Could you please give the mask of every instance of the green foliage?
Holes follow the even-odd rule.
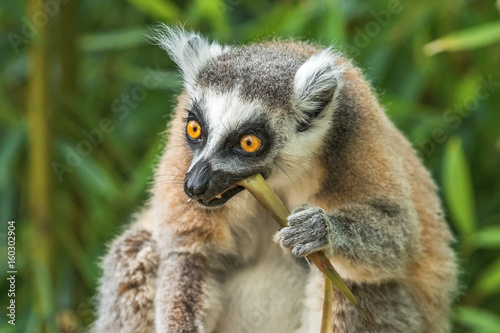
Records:
[[[159,48],[149,43],[146,37],[158,21],[174,24],[184,24],[224,43],[243,43],[276,37],[309,40],[336,47],[353,58],[372,82],[390,117],[412,142],[438,183],[448,219],[457,239],[456,248],[462,270],[463,293],[457,299],[453,318],[456,332],[495,332],[500,326],[500,160],[500,112],[500,76],[499,13],[492,1],[389,1],[331,0],[279,1],[205,0],[175,1],[171,0],[87,1],[69,1],[53,14],[47,13],[49,53],[49,133],[51,170],[50,249],[40,249],[44,235],[34,233],[29,215],[29,157],[30,147],[26,96],[31,76],[28,52],[30,46],[39,41],[39,28],[22,1],[4,1],[0,9],[0,45],[0,252],[6,254],[5,235],[7,220],[16,220],[17,260],[16,300],[18,320],[15,327],[0,321],[1,332],[39,332],[43,326],[49,331],[75,332],[92,322],[93,299],[99,272],[98,261],[105,251],[105,246],[121,229],[146,199],[154,164],[165,140],[165,129],[182,84],[175,66]],[[0,273],[0,291],[3,306],[8,287],[5,268]],[[53,253],[50,264],[38,259],[38,253]],[[2,255],[0,261],[3,268],[6,257]]]
[[[497,333],[500,326],[500,318],[496,315],[487,311],[480,309],[476,308],[464,307],[458,307],[457,312],[457,319],[459,322],[472,329],[473,332],[490,333]]]
[[[500,41],[500,21],[495,21],[487,24],[482,24],[478,26],[453,33],[430,43],[424,46],[426,52],[431,55],[445,51],[455,51],[466,50],[488,46],[492,44]]]
[[[480,276],[477,281],[475,288],[477,294],[482,295],[493,295],[500,292],[500,259],[495,260]]]
[[[449,140],[444,152],[443,171],[443,187],[453,220],[456,224],[456,227],[462,235],[467,236],[471,234],[476,228],[474,201],[469,166],[459,138],[453,137]]]

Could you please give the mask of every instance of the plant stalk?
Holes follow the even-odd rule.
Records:
[[[333,319],[332,305],[333,303],[333,284],[353,305],[358,306],[358,303],[355,297],[336,271],[323,251],[308,254],[307,258],[319,268],[325,275],[325,286],[322,318],[321,333],[325,333],[331,331]],[[290,214],[290,212],[276,194],[269,186],[261,174],[256,174],[241,181],[237,184],[246,188],[273,217],[281,227],[287,227],[287,218]]]
[[[287,218],[290,214],[290,212],[279,198],[269,186],[261,174],[256,174],[241,181],[237,184],[244,187],[263,205],[265,209],[269,211],[278,224],[282,227],[287,227]],[[355,297],[336,271],[323,251],[308,254],[307,258],[317,266],[337,288],[353,305],[357,306],[358,303]]]
[[[333,284],[325,274],[324,300],[323,303],[323,310],[321,326],[321,332],[333,332],[333,313],[332,309],[333,305]]]

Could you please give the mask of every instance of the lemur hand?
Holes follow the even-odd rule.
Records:
[[[295,256],[302,257],[321,250],[328,246],[328,227],[326,221],[325,211],[318,207],[313,207],[307,204],[303,204],[300,208],[293,210],[288,219],[288,226],[281,229],[274,235],[274,240],[281,245],[284,249],[292,252]]]

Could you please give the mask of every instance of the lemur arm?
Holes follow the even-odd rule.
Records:
[[[418,239],[415,239],[418,234],[418,224],[415,217],[408,210],[389,200],[371,200],[367,202],[352,203],[346,204],[330,212],[325,212],[322,208],[305,205],[298,209],[294,210],[288,218],[289,226],[280,230],[275,238],[283,247],[291,250],[294,255],[301,256],[320,250],[327,250],[331,255],[333,264],[345,262],[346,270],[357,271],[353,276],[346,276],[355,280],[366,281],[403,276],[406,265],[411,257],[417,250]]]
[[[130,228],[113,241],[107,253],[102,262],[103,272],[98,290],[97,317],[91,332],[124,333],[130,332],[139,333],[154,332],[154,298],[157,273],[158,257],[155,243],[150,232],[144,228],[136,225]]]
[[[98,292],[97,318],[92,328],[92,332],[126,333],[173,332],[191,332],[212,331],[217,322],[221,307],[219,303],[218,282],[212,277],[207,264],[207,260],[202,254],[183,252],[175,250],[162,252],[161,248],[153,238],[152,233],[137,224],[133,225],[113,241],[102,262],[103,272]],[[210,294],[210,305],[206,302]]]
[[[210,332],[214,330],[218,320],[221,307],[219,301],[219,284],[210,274],[207,258],[200,253],[172,252],[161,256],[156,297],[155,301],[156,323],[156,332],[181,333]]]

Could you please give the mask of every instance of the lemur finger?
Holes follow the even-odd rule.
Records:
[[[305,210],[302,210],[296,213],[292,212],[292,214],[287,218],[289,226],[297,226],[302,224],[312,219],[317,215],[323,215],[323,210],[320,208],[309,208]]]
[[[287,227],[282,229],[277,233],[276,238],[280,244],[281,244],[285,247],[289,248],[293,246],[301,241],[301,236],[302,232],[299,230],[295,228],[289,227]]]
[[[287,247],[283,244],[285,237],[283,233],[282,232],[284,228],[283,228],[274,235],[273,240],[280,245],[281,248],[287,251],[291,251],[291,248]]]
[[[316,229],[318,230],[310,229],[305,229],[289,227],[286,229],[281,231],[276,235],[275,240],[280,243],[283,247],[292,248],[296,246],[305,245],[309,243],[315,243],[321,240],[321,244],[327,244],[327,234],[326,230],[322,229]]]
[[[309,243],[295,246],[292,250],[292,254],[298,257],[303,257],[315,252],[319,251],[325,248],[328,244],[328,243],[325,237],[324,239],[319,239]]]
[[[320,221],[310,222],[312,221],[308,221],[301,227],[291,229],[295,229],[295,233],[293,235],[298,238],[299,238],[297,242],[301,244],[305,244],[316,240],[320,238],[326,238],[327,232],[325,224]]]

